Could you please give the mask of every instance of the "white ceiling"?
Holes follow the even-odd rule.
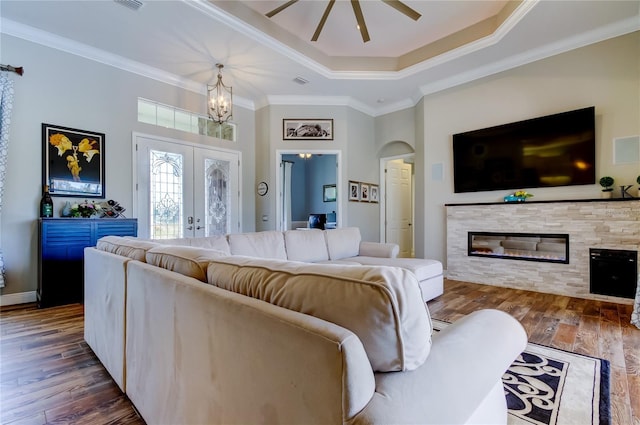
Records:
[[[547,0],[515,2],[474,0],[468,1],[407,0],[403,2],[423,15],[415,22],[378,0],[360,0],[371,39],[366,45],[355,27],[355,18],[349,0],[337,0],[317,43],[309,41],[329,0],[302,0],[269,19],[262,14],[282,4],[285,0],[217,1],[148,1],[137,12],[109,0],[69,1],[65,0],[28,1],[1,0],[0,4],[1,32],[60,49],[202,93],[207,83],[215,80],[217,62],[224,63],[223,80],[233,86],[235,103],[252,109],[268,104],[346,104],[374,116],[411,106],[424,95],[549,56],[640,29],[640,0]],[[482,21],[487,25],[498,22],[494,31],[479,38],[464,28]],[[12,63],[11,57],[2,56],[2,61],[18,67],[27,64]],[[309,82],[301,86],[293,81],[298,76]],[[514,10],[507,16],[494,16],[509,8]],[[25,66],[25,79],[30,70]]]

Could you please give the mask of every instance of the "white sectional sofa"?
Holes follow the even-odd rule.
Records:
[[[506,403],[500,377],[526,345],[526,334],[518,322],[505,313],[489,309],[474,313],[432,336],[429,314],[416,275],[405,267],[351,264],[396,247],[359,244],[357,256],[343,257],[347,247],[327,242],[328,260],[312,249],[296,249],[294,254],[317,260],[315,265],[282,257],[283,251],[271,248],[262,258],[235,253],[264,253],[262,243],[278,237],[275,231],[260,234],[228,235],[226,246],[220,239],[207,238],[173,241],[174,246],[129,238],[107,237],[100,240],[97,247],[85,249],[85,339],[148,424],[285,423],[320,424],[417,424],[506,423]],[[304,238],[315,238],[323,231],[300,231]]]
[[[176,244],[218,249],[230,255],[238,255],[315,263],[324,263],[362,265],[395,266],[409,270],[415,274],[419,282],[422,297],[425,302],[437,297],[443,293],[443,270],[441,262],[429,259],[409,258],[397,258],[399,248],[397,244],[362,241],[359,227],[348,227],[339,229],[323,230],[312,229],[306,230],[270,231],[251,233],[228,234],[224,237],[212,238],[190,238],[166,240],[156,240],[155,242],[166,244]]]

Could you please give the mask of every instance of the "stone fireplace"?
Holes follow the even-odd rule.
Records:
[[[469,256],[488,257],[507,259],[531,261],[561,263],[569,264],[569,234],[563,234],[484,232],[468,232],[467,252]]]
[[[455,280],[594,299],[599,299],[625,303],[630,301],[624,298],[590,293],[590,248],[640,251],[640,199],[606,199],[507,203],[446,204],[447,222],[447,248],[446,277]],[[503,256],[477,252],[470,254],[469,249],[470,232],[480,236],[497,234],[501,237],[507,228],[521,238],[534,234],[548,236],[550,240],[535,242],[536,250],[539,243],[557,243],[556,236],[567,236],[565,260],[541,261],[524,258],[511,258],[507,262]],[[517,243],[509,243],[505,245],[533,248],[534,240],[524,240]],[[474,239],[476,247],[482,244],[498,246],[497,241]],[[504,250],[512,249],[499,243]],[[554,249],[562,250],[559,246],[554,245]]]

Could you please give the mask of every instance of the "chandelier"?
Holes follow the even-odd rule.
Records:
[[[233,106],[232,91],[232,87],[226,86],[222,81],[221,71],[224,66],[219,63],[215,65],[218,69],[217,81],[215,85],[207,85],[208,95],[208,114],[213,121],[221,124],[232,118]]]

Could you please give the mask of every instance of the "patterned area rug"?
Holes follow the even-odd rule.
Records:
[[[611,425],[609,382],[609,361],[530,343],[526,349],[514,362],[502,378],[509,411],[508,425],[534,424],[539,425]],[[445,322],[433,319],[434,330],[438,331],[449,325]]]

